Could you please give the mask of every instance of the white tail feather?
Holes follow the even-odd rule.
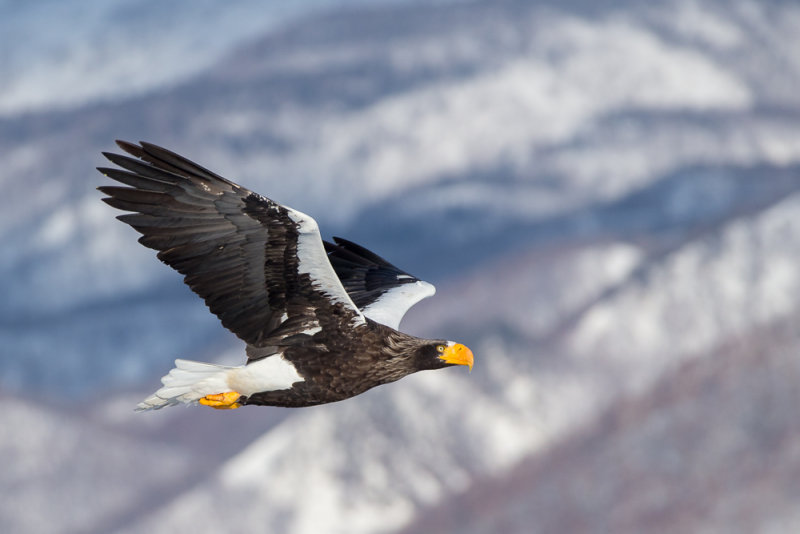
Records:
[[[230,390],[228,383],[229,370],[237,368],[187,360],[176,359],[174,368],[165,376],[161,379],[163,387],[137,405],[136,411],[153,410],[181,403],[189,404],[196,402],[207,395],[226,392]]]

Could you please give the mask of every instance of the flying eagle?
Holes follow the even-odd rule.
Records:
[[[223,325],[246,343],[247,364],[234,367],[182,360],[162,379],[163,387],[138,405],[137,410],[149,410],[182,403],[196,403],[226,410],[246,405],[304,407],[343,400],[418,371],[460,365],[473,366],[473,354],[466,346],[451,341],[421,339],[398,331],[400,320],[411,306],[436,292],[433,286],[401,270],[370,251],[342,238],[323,243],[315,219],[242,187],[166,149],[142,141],[139,145],[117,140],[117,145],[133,157],[103,152],[105,157],[120,168],[98,168],[104,175],[129,187],[101,186],[107,205],[130,212],[117,217],[142,234],[139,242],[158,251],[157,257],[183,275],[185,283],[200,296]]]

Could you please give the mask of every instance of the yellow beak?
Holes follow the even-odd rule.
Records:
[[[462,365],[467,365],[471,372],[473,365],[473,353],[469,348],[462,344],[455,344],[451,346],[446,347],[439,359],[449,364]]]

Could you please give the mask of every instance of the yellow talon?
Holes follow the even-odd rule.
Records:
[[[232,391],[216,394],[208,395],[198,400],[198,402],[203,405],[209,406],[216,409],[235,409],[242,406],[237,402],[241,395],[237,392]]]

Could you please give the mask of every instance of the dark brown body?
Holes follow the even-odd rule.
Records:
[[[432,369],[448,366],[435,357],[435,344],[445,342],[417,338],[397,331],[368,319],[366,325],[355,328],[350,336],[308,335],[306,340],[285,350],[282,355],[293,364],[305,381],[295,383],[291,389],[261,392],[239,400],[241,405],[263,405],[289,407],[304,407],[339,401],[358,395],[376,386],[392,382],[422,369]]]
[[[107,204],[127,212],[118,218],[141,233],[140,243],[159,252],[156,257],[183,274],[185,283],[204,300],[223,325],[247,344],[248,364],[270,357],[283,357],[301,378],[289,388],[255,393],[245,397],[234,391],[210,391],[198,399],[190,398],[196,384],[187,375],[203,383],[206,371],[193,365],[168,374],[170,384],[140,405],[142,409],[155,409],[178,402],[205,401],[211,406],[228,408],[246,404],[300,407],[339,401],[420,370],[441,368],[451,365],[473,365],[471,351],[451,342],[418,339],[368,319],[353,301],[332,266],[331,257],[346,275],[348,286],[364,306],[370,306],[384,291],[412,278],[363,248],[342,242],[324,245],[315,221],[308,216],[240,186],[179,155],[149,143],[132,144],[118,140],[119,147],[133,157],[110,153],[103,154],[119,168],[100,167],[101,172],[121,185],[101,186]],[[286,378],[275,387],[284,387],[296,378],[293,371]],[[366,285],[365,269],[371,269],[376,278]],[[463,357],[454,353],[463,349]]]

